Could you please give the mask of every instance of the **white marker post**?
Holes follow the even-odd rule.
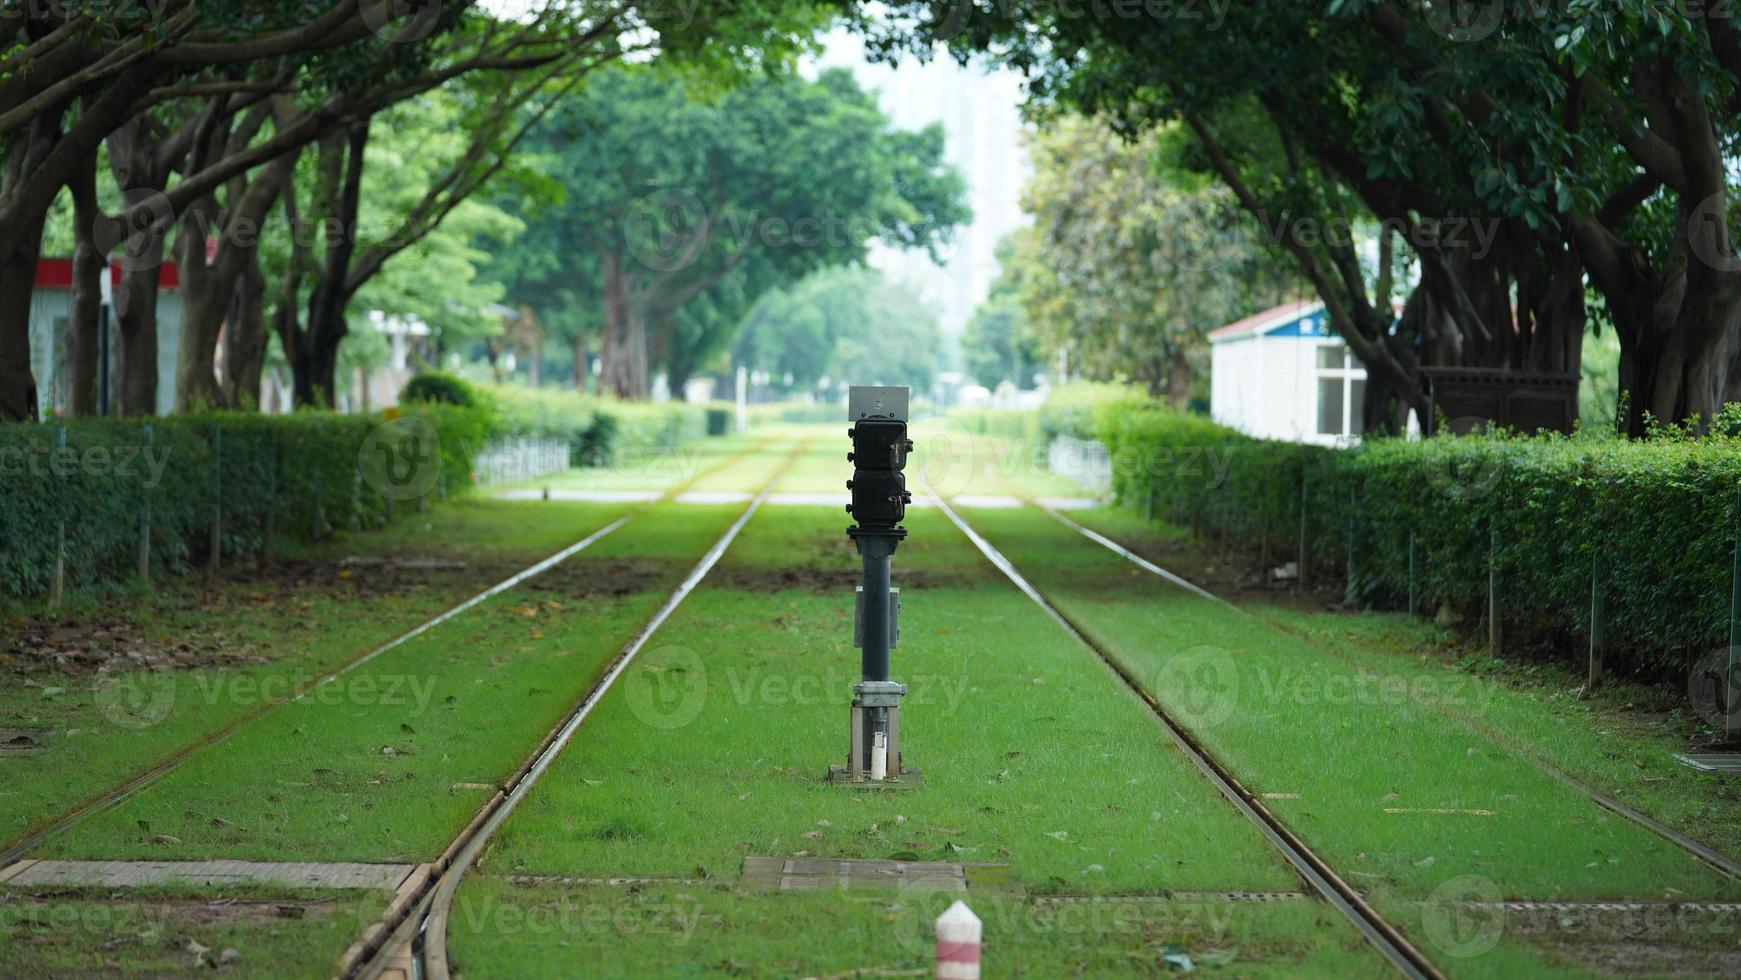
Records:
[[[979,980],[982,922],[964,902],[957,900],[935,921],[936,948],[935,979],[940,980]]]

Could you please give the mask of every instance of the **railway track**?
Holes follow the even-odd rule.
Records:
[[[921,477],[920,485],[955,526],[964,533],[985,558],[1079,642],[1094,652],[1150,709],[1162,725],[1169,739],[1233,806],[1246,816],[1314,892],[1345,916],[1399,973],[1414,980],[1438,980],[1445,975],[1397,928],[1383,918],[1364,898],[1267,808],[1256,794],[1245,788],[1231,772],[1213,756],[1161,704],[1124,665],[1052,603],[1007,559]],[[1187,589],[1202,591],[1186,583]]]
[[[1501,732],[1428,699],[1414,698],[1415,702],[1464,727],[1468,730],[1516,752],[1545,774],[1585,796],[1599,806],[1641,827],[1690,854],[1726,877],[1741,881],[1741,862],[1588,785],[1556,765],[1529,746]],[[1152,574],[1190,592],[1319,648],[1323,647],[1286,624],[1235,604],[1200,587],[1108,537],[1082,525],[1030,496],[1016,493],[1017,498],[1047,514],[1066,527]]]
[[[372,978],[396,975],[445,980],[450,976],[446,945],[449,915],[461,880],[501,826],[525,798],[611,688],[661,626],[713,568],[737,536],[808,447],[806,439],[793,450],[660,607],[625,645],[588,693],[546,737],[519,771],[483,807],[415,889],[396,900],[384,917],[347,951],[340,966],[344,978]]]
[[[574,556],[659,503],[678,496],[703,479],[730,466],[764,447],[768,441],[765,437],[708,468],[699,471],[655,499],[639,503],[622,516],[560,550],[378,646],[289,691],[283,698],[269,701],[184,746],[151,766],[84,800],[65,813],[35,825],[0,849],[0,868],[12,864],[45,841],[59,835],[85,819],[114,807],[171,773],[202,751],[223,743],[246,726],[290,702],[339,679],[384,654],[504,592],[510,590]]]

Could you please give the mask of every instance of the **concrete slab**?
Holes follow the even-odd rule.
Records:
[[[966,892],[968,888],[966,871],[962,865],[953,863],[855,859],[788,859],[752,856],[745,859],[742,880],[746,887],[767,891],[809,891],[871,887],[951,892]]]
[[[39,860],[3,879],[10,886],[93,887],[143,887],[173,884],[182,885],[268,884],[302,888],[343,890],[356,889],[394,890],[418,867],[411,864],[323,863],[282,863],[222,860],[204,861],[103,861]]]

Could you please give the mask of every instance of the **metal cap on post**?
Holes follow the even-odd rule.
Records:
[[[899,709],[906,686],[890,681],[890,652],[898,636],[899,593],[890,584],[891,558],[908,531],[900,525],[912,496],[905,486],[903,470],[913,445],[907,434],[909,389],[901,387],[851,386],[847,403],[853,449],[846,457],[854,466],[852,478],[845,483],[853,501],[845,507],[856,523],[847,530],[862,559],[863,584],[856,597],[855,642],[861,649],[861,682],[854,686],[849,721],[849,748],[847,765],[830,767],[829,780],[846,785],[900,789],[916,784],[919,774],[901,763]]]

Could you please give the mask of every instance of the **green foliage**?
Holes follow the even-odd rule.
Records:
[[[1308,563],[1319,574],[1346,569],[1352,550],[1354,591],[1368,604],[1404,605],[1409,587],[1409,539],[1413,534],[1423,609],[1447,605],[1476,622],[1486,601],[1490,560],[1498,566],[1506,627],[1579,645],[1588,631],[1592,561],[1600,555],[1610,662],[1637,669],[1680,669],[1688,658],[1726,642],[1731,563],[1741,522],[1741,448],[1733,437],[1632,442],[1496,434],[1423,440],[1373,439],[1349,451],[1254,439],[1200,417],[1182,415],[1147,400],[1127,398],[1106,402],[1096,410],[1096,432],[1112,454],[1117,499],[1238,543],[1291,553],[1301,535],[1302,479]],[[1052,409],[1054,417],[1080,419],[1080,407]],[[1731,408],[1726,418],[1741,419],[1741,408]]]
[[[873,269],[839,267],[817,272],[788,289],[764,295],[744,319],[734,357],[740,365],[769,372],[775,388],[785,391],[808,391],[822,376],[857,384],[905,384],[922,393],[930,387],[940,361],[942,337],[934,312],[907,286],[890,282]]]
[[[1020,390],[1034,387],[1035,375],[1043,366],[1043,352],[1023,301],[1023,290],[1030,278],[1030,265],[1017,259],[1014,241],[1007,237],[997,245],[996,254],[1000,264],[1000,273],[991,285],[986,300],[976,309],[963,330],[960,345],[968,374],[981,385],[992,389],[1007,379]]]
[[[305,412],[287,416],[219,413],[153,420],[79,419],[64,425],[65,449],[56,448],[61,425],[29,424],[0,427],[0,595],[35,595],[48,589],[57,547],[66,559],[66,583],[73,588],[119,581],[135,575],[142,516],[149,511],[153,572],[177,573],[201,563],[208,554],[214,513],[221,513],[222,553],[227,561],[261,554],[270,524],[274,534],[302,540],[323,537],[338,528],[374,528],[389,519],[394,505],[362,483],[358,459],[382,417]],[[432,425],[439,439],[439,463],[448,489],[469,484],[472,458],[488,434],[486,419],[477,410],[428,403],[407,414]],[[373,437],[396,442],[408,429],[396,425]]]
[[[442,372],[427,371],[414,376],[406,385],[400,398],[407,402],[429,402],[462,406],[472,406],[477,404],[478,396],[470,383],[458,376]]]
[[[1086,440],[1097,438],[1100,431],[1097,421],[1113,403],[1128,401],[1139,404],[1146,403],[1146,399],[1135,388],[1112,383],[1074,382],[1052,388],[1039,413],[1040,432],[1047,441],[1060,434]]]

